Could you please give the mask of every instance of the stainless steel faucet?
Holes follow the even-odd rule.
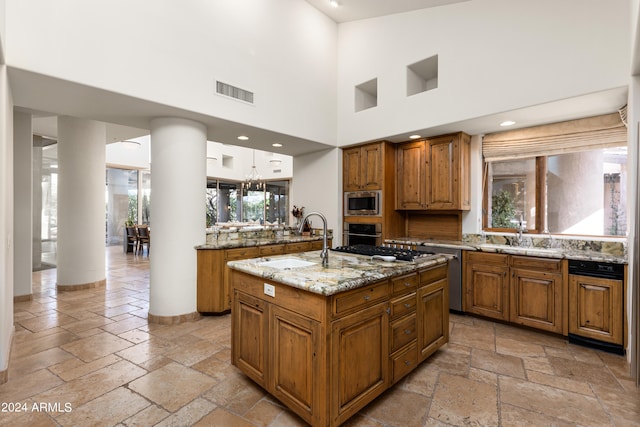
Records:
[[[322,259],[322,266],[324,267],[328,266],[328,253],[329,253],[328,249],[327,226],[327,222],[325,216],[319,212],[315,211],[309,213],[304,216],[300,224],[298,231],[302,232],[304,225],[307,220],[307,218],[313,215],[319,216],[323,222],[323,248],[320,255]]]

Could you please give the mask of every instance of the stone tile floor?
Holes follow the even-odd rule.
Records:
[[[15,303],[15,334],[9,369],[9,381],[0,386],[0,426],[301,426],[305,424],[230,365],[230,316],[205,317],[197,321],[171,326],[148,324],[149,278],[149,258],[123,254],[121,247],[107,248],[107,287],[100,289],[57,293],[55,289],[56,269],[33,272],[33,301]],[[568,344],[565,339],[462,315],[451,315],[451,341],[412,373],[346,423],[350,426],[640,426],[640,392],[629,377],[629,367],[623,357]]]

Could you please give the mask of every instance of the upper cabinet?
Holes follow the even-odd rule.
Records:
[[[470,136],[461,132],[418,141],[405,143],[398,146],[396,154],[396,210],[470,210],[470,180],[469,176],[470,160]]]
[[[343,150],[343,181],[344,191],[377,190],[382,190],[384,165],[383,162],[383,143],[379,142],[346,149]]]

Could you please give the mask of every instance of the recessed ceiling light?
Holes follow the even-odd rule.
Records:
[[[330,2],[329,2],[332,7],[337,7],[339,6],[339,2],[336,0],[330,0]]]
[[[272,146],[275,147],[281,147],[284,146],[280,143],[273,143]]]
[[[237,139],[242,140],[244,141],[249,139],[249,137],[244,135],[241,135],[237,137]]]
[[[507,120],[500,123],[500,126],[504,127],[509,126],[511,126],[515,124],[516,122],[511,120]]]
[[[408,137],[411,139],[417,139],[421,138],[421,135],[415,134]]]

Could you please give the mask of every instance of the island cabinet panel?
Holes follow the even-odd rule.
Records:
[[[388,313],[388,302],[383,302],[362,310],[357,313],[344,317],[332,323],[331,341],[332,351],[331,362],[332,370],[330,388],[333,393],[331,405],[332,424],[337,425],[341,424],[380,394],[388,387],[389,378],[388,369],[389,345],[388,330],[389,326]]]
[[[274,305],[270,312],[270,330],[272,335],[268,346],[273,352],[269,361],[272,374],[269,389],[275,397],[299,414],[306,414],[302,417],[308,422],[312,423],[318,420],[318,412],[322,411],[320,399],[321,393],[320,384],[314,384],[314,379],[321,375],[321,358],[316,352],[321,345],[320,326],[319,322]]]
[[[235,365],[262,387],[266,387],[265,373],[267,352],[268,326],[268,306],[266,302],[252,296],[237,291],[235,297],[233,338],[235,344],[232,349],[232,360]]]
[[[448,341],[448,269],[445,263],[328,296],[300,289],[263,277],[255,276],[231,269],[231,282],[233,286],[232,333],[232,363],[312,426],[339,426],[412,370],[425,358]],[[264,294],[264,284],[273,285],[273,296]]]
[[[423,361],[449,340],[449,315],[448,280],[445,278],[420,288],[418,292],[417,314],[418,318],[418,360]]]

